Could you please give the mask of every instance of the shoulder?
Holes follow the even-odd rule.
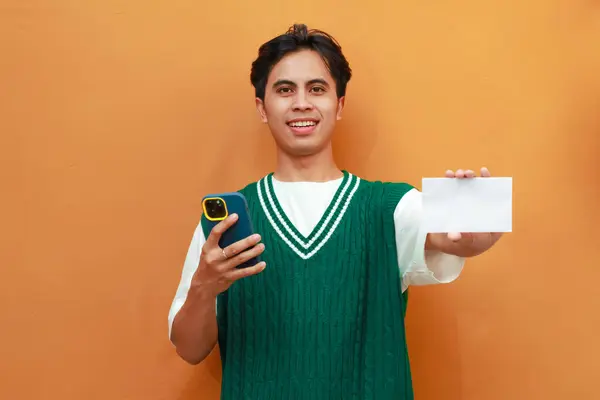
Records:
[[[249,206],[252,207],[256,204],[260,203],[261,198],[265,195],[265,184],[268,174],[261,177],[256,180],[252,181],[237,189],[236,192],[242,195],[246,200]]]
[[[371,180],[360,178],[361,182],[360,187],[364,195],[372,196],[375,199],[379,199],[386,205],[393,208],[405,197],[414,197],[415,193],[420,194],[415,186],[406,182],[396,182],[377,180]]]
[[[243,186],[236,189],[236,192],[242,194],[246,196],[254,194],[258,191],[259,184],[269,175],[267,174],[265,175],[260,177],[255,180],[248,183]]]

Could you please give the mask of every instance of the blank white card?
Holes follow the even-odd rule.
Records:
[[[424,222],[424,227],[427,232],[437,233],[444,232],[512,232],[512,177],[475,177],[462,179],[454,178],[423,178],[422,183]]]

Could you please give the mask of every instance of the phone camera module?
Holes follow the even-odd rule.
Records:
[[[223,201],[219,199],[210,199],[205,202],[206,211],[209,217],[214,219],[223,218],[226,216],[226,210],[225,205]]]

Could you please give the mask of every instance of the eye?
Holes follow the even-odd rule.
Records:
[[[321,93],[325,92],[325,88],[321,86],[315,86],[310,90],[316,93]]]
[[[288,87],[279,87],[276,92],[279,93],[284,94],[288,94],[292,92],[292,89]]]

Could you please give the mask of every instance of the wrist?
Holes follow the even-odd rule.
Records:
[[[189,289],[188,296],[193,298],[203,303],[214,303],[219,293],[213,286],[205,283],[197,282],[193,282]]]

